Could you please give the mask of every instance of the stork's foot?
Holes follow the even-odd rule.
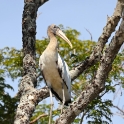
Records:
[[[60,103],[57,109],[59,112],[60,110],[62,115],[63,110],[67,108],[68,107],[64,105],[64,106],[61,104]]]

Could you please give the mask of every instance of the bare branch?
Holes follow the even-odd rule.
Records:
[[[113,99],[114,101],[118,95],[122,92],[121,88],[121,84],[118,89],[115,93]]]
[[[83,112],[80,122],[80,124],[84,123],[83,122],[84,117],[89,110],[85,110],[87,111]]]
[[[123,118],[124,118],[124,115],[123,115],[119,113],[114,113],[114,114],[119,116]]]
[[[105,91],[105,92],[101,94],[98,98],[100,98],[106,94],[106,93],[110,91],[108,90]],[[114,85],[111,87],[115,87],[120,84],[118,84],[118,83]]]
[[[113,105],[113,107],[115,107],[117,109],[124,115],[124,110],[121,109],[117,106]]]
[[[115,10],[112,16],[110,17],[109,18],[106,25],[103,29],[103,32],[99,38],[97,43],[91,55],[89,56],[91,57],[86,58],[82,63],[70,71],[70,73],[72,81],[78,77],[82,72],[92,66],[97,62],[100,60],[101,54],[103,49],[105,45],[112,33],[113,32],[114,32],[117,25],[120,20],[120,17],[121,19],[124,4],[124,0],[118,0]]]
[[[84,29],[89,33],[91,37],[91,42],[92,40],[92,35],[90,31],[86,28]]]
[[[37,118],[30,122],[30,124],[32,124],[39,120],[40,118],[48,116],[48,114],[43,114],[37,117]]]
[[[40,11],[39,15],[38,13],[36,19],[38,19],[38,18],[42,13]]]

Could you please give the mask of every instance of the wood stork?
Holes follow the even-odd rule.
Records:
[[[69,75],[69,71],[68,67],[66,63],[60,56],[58,52],[58,44],[57,40],[56,35],[60,37],[68,43],[71,47],[72,49],[72,45],[68,38],[65,35],[60,29],[59,27],[53,24],[48,27],[47,33],[50,40],[50,41],[47,47],[40,57],[39,61],[39,65],[44,79],[46,84],[48,87],[50,95],[51,101],[51,105],[50,118],[51,116],[52,118],[52,109],[53,107],[52,92],[56,98],[60,100],[63,104],[61,111],[61,113],[64,105],[68,105],[68,103],[71,103],[71,80]],[[51,120],[51,118],[49,120],[49,124]]]

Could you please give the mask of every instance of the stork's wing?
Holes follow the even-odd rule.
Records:
[[[61,56],[58,54],[58,70],[59,70],[61,75],[60,75],[64,81],[64,84],[65,82],[68,89],[69,94],[71,95],[71,78],[70,78],[68,66]]]

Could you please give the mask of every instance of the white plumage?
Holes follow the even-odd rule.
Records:
[[[58,52],[56,56],[54,59],[52,55],[50,55],[51,53],[50,54],[45,51],[45,53],[44,51],[40,57],[39,62],[39,64],[40,68],[45,81],[47,85],[50,89],[54,90],[54,92],[52,92],[58,100],[59,99],[62,103],[63,98],[62,93],[62,83],[64,83],[65,97],[65,103],[63,104],[67,105],[69,105],[67,104],[71,102],[71,79],[69,73],[69,69],[66,63],[63,59],[59,54]],[[63,82],[55,82],[58,81],[56,77],[57,76],[62,79]],[[54,60],[58,59],[56,64],[55,60],[53,65],[52,63],[51,59]],[[52,70],[54,67],[56,71]],[[55,91],[58,95],[58,96],[54,93]],[[51,56],[49,57],[48,58],[48,54]],[[56,73],[53,72],[55,72],[58,71],[56,75]],[[44,75],[44,71],[46,72]],[[54,80],[53,81],[53,82],[50,81]],[[54,86],[57,85],[57,87]],[[46,69],[47,67],[47,71]],[[54,65],[55,64],[57,65]],[[59,84],[61,85],[58,85]]]

